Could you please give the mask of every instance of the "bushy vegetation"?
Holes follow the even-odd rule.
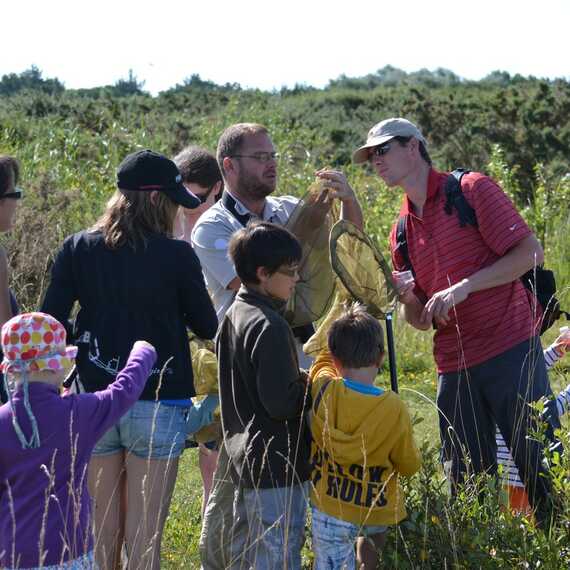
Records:
[[[547,81],[496,72],[481,82],[465,82],[447,70],[409,74],[389,67],[363,78],[338,78],[323,90],[300,86],[271,93],[243,89],[234,84],[217,85],[195,76],[154,98],[144,92],[144,84],[131,74],[116,85],[87,90],[67,90],[57,79],[43,79],[35,68],[18,76],[4,76],[0,81],[0,152],[18,156],[23,166],[22,185],[26,190],[15,230],[3,239],[10,259],[12,285],[23,308],[36,308],[45,288],[52,256],[65,236],[93,223],[113,191],[116,167],[126,154],[144,146],[172,156],[189,142],[213,149],[224,127],[237,121],[256,121],[267,125],[281,155],[279,192],[301,195],[310,183],[315,169],[326,165],[344,167],[363,204],[367,229],[383,251],[387,251],[387,233],[399,209],[400,193],[386,188],[368,169],[349,165],[352,150],[363,141],[370,126],[391,114],[405,116],[420,124],[429,141],[436,166],[442,169],[460,166],[487,172],[502,184],[536,232],[546,250],[547,265],[556,271],[562,304],[570,308],[570,82]],[[397,322],[396,337],[402,393],[418,420],[416,435],[424,444],[424,468],[406,487],[410,518],[392,537],[384,558],[389,568],[568,568],[570,564],[570,491],[568,458],[551,458],[561,515],[548,534],[536,529],[532,523],[500,507],[499,491],[487,480],[473,479],[454,503],[450,503],[437,458],[437,429],[435,403],[435,377],[429,336]],[[188,452],[184,457],[164,544],[164,565],[170,568],[197,568],[200,488],[194,453]],[[555,390],[567,383],[568,365],[561,364],[552,375]],[[309,566],[311,555],[307,546],[304,559]]]

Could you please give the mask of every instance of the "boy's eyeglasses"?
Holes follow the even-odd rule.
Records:
[[[285,275],[289,277],[299,277],[299,266],[289,267],[282,266],[284,267],[280,267],[275,271],[278,273]]]
[[[384,143],[386,144],[379,145],[372,148],[369,152],[369,158],[377,157],[386,155],[389,151],[392,145],[392,143]]]
[[[10,192],[0,195],[0,199],[6,198],[21,199],[23,194],[23,192],[21,188],[15,188],[13,192]]]
[[[259,152],[252,155],[233,155],[228,158],[251,158],[257,161],[262,163],[266,163],[279,158],[279,153],[275,152]]]

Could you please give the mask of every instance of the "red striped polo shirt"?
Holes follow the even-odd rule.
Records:
[[[429,174],[427,196],[422,219],[415,215],[406,195],[399,216],[407,215],[406,232],[409,256],[415,273],[416,285],[428,298],[495,262],[510,249],[532,233],[507,196],[495,182],[480,173],[467,173],[462,180],[462,189],[467,201],[475,210],[479,228],[468,225],[462,228],[455,208],[450,216],[444,212],[445,199],[444,184],[448,175],[431,169]],[[452,372],[484,362],[535,335],[532,296],[518,279],[510,283],[473,293],[450,313],[451,320],[446,326],[438,326],[434,336],[434,356],[439,372]],[[390,237],[393,264],[396,270],[403,270],[404,262],[400,254],[395,252],[396,228],[394,224]]]

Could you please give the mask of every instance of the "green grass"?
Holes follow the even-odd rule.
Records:
[[[161,554],[162,560],[162,569],[191,569],[200,567],[198,550],[201,522],[201,508],[202,486],[201,477],[198,465],[198,449],[189,449],[184,452],[180,460],[179,471],[169,516],[166,523]]]

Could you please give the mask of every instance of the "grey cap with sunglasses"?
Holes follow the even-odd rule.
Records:
[[[395,137],[399,136],[416,138],[427,147],[427,143],[418,127],[406,119],[402,118],[389,118],[378,123],[371,128],[367,137],[366,144],[360,147],[353,153],[352,157],[353,163],[357,164],[367,162],[369,158],[369,149],[386,143]]]

